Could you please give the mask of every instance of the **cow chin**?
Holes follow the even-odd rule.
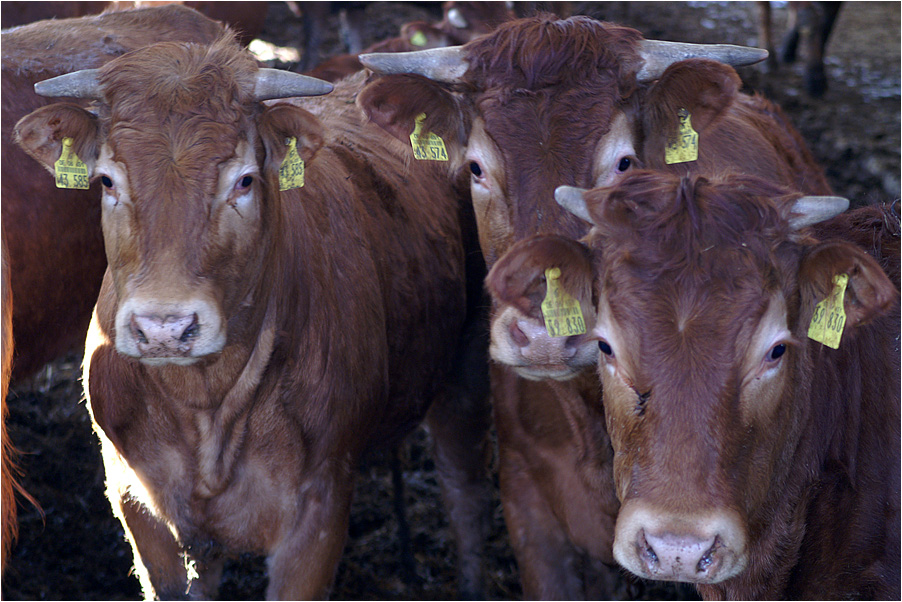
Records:
[[[155,303],[133,298],[122,304],[117,312],[115,343],[116,350],[122,355],[135,358],[150,366],[173,365],[190,365],[206,357],[220,353],[223,349],[226,341],[225,323],[216,307],[208,301],[197,299],[179,303]]]

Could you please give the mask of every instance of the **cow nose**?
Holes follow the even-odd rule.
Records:
[[[161,316],[157,315],[133,315],[130,323],[132,334],[136,341],[139,352],[145,357],[171,357],[188,355],[200,331],[197,313]]]
[[[716,536],[709,538],[698,538],[691,535],[678,536],[668,533],[657,535],[646,533],[640,535],[638,546],[639,559],[644,565],[649,574],[658,575],[659,578],[693,582],[708,582],[712,575],[716,575],[720,568],[722,555],[717,554],[718,540]]]
[[[512,340],[519,346],[522,357],[528,361],[537,364],[560,364],[574,357],[577,349],[571,344],[567,344],[570,337],[551,337],[543,324],[523,319],[518,319],[511,322],[510,331]]]
[[[720,582],[735,576],[744,570],[748,561],[744,523],[736,512],[724,508],[685,514],[672,514],[659,506],[631,500],[622,507],[617,521],[614,546],[614,556],[621,565],[638,576],[647,579],[711,584]]]

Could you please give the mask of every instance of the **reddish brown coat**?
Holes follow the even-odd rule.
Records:
[[[587,238],[595,264],[588,270],[584,250],[574,251],[572,241],[548,236],[518,245],[503,261],[528,262],[536,246],[566,273],[576,295],[592,285],[592,336],[602,348],[598,365],[604,386],[604,409],[615,454],[615,479],[621,507],[615,544],[617,559],[645,577],[655,577],[657,562],[666,556],[658,544],[712,531],[715,543],[691,578],[707,599],[894,599],[899,596],[899,297],[897,287],[899,279],[899,219],[886,207],[865,207],[822,223],[805,232],[794,233],[786,223],[795,195],[766,182],[745,177],[685,178],[641,171],[613,189],[601,189],[586,195],[596,227]],[[851,275],[845,298],[846,323],[839,350],[830,349],[806,337],[815,304],[828,296],[835,273]],[[734,567],[721,578],[714,571],[724,564]]]
[[[657,82],[637,83],[636,74],[642,66],[639,31],[580,17],[564,20],[544,16],[510,22],[461,48],[468,68],[460,83],[441,83],[412,75],[383,75],[362,92],[359,101],[375,121],[402,140],[411,133],[416,116],[426,113],[425,128],[444,137],[455,169],[470,175],[482,251],[490,268],[515,243],[537,233],[561,233],[575,239],[585,234],[589,225],[560,208],[554,201],[554,189],[561,185],[591,186],[614,183],[638,166],[647,165],[680,172],[746,172],[774,178],[787,185],[811,193],[829,193],[829,186],[798,135],[772,103],[739,92],[739,79],[733,68],[702,59],[676,63]],[[494,408],[499,439],[501,495],[526,597],[573,599],[613,595],[599,588],[605,578],[602,563],[610,562],[617,503],[613,496],[609,444],[597,398],[598,382],[592,385],[576,374],[595,361],[597,347],[579,336],[547,341],[523,352],[545,330],[537,314],[500,319],[505,307],[497,306],[491,330],[513,340],[514,358],[503,363],[517,366],[517,374],[500,364],[493,369]],[[664,166],[663,140],[676,134],[677,109],[689,109],[700,138],[700,161]],[[528,378],[575,377],[573,381],[551,385],[520,380],[519,374]],[[507,300],[515,305],[522,288]],[[569,495],[558,495],[565,484]]]
[[[465,592],[478,596],[480,569],[477,554],[483,527],[484,377],[484,351],[478,318],[480,267],[467,259],[472,217],[452,182],[437,167],[410,162],[410,150],[371,125],[347,98],[361,82],[325,98],[264,105],[253,100],[256,63],[227,37],[211,45],[157,44],[108,63],[99,76],[106,95],[98,117],[55,105],[29,115],[17,126],[22,141],[46,166],[60,150],[49,142],[71,134],[81,157],[96,163],[104,179],[104,238],[110,260],[86,347],[85,383],[107,470],[108,495],[133,544],[138,572],[147,596],[214,595],[224,554],[246,550],[269,556],[269,597],[307,599],[327,594],[346,534],[354,467],[363,451],[398,440],[431,410],[438,468],[454,525],[463,539],[460,550]],[[158,344],[145,326],[157,318],[134,309],[139,303],[173,313],[185,302],[203,300],[177,351]],[[306,165],[304,187],[280,192],[278,173],[292,136]],[[183,553],[193,561],[201,578],[189,581]]]

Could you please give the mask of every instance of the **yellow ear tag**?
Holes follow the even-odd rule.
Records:
[[[425,35],[422,31],[416,31],[410,38],[410,43],[415,46],[422,47],[427,44],[427,39]]]
[[[669,140],[665,148],[665,163],[670,164],[690,162],[698,160],[698,134],[692,127],[690,113],[684,109],[679,109],[678,116],[680,121],[677,135],[674,139]]]
[[[586,328],[579,302],[565,291],[558,280],[561,273],[559,267],[545,269],[547,289],[546,296],[541,306],[547,332],[553,337],[572,336],[586,333]]]
[[[62,138],[62,150],[60,158],[54,164],[56,188],[77,189],[89,189],[89,178],[88,169],[86,165],[77,155],[72,149],[73,143],[73,139],[69,137]]]
[[[291,137],[287,143],[289,148],[279,170],[279,179],[280,191],[303,187],[304,183],[305,168],[304,162],[299,155],[296,146],[297,141],[295,137]]]
[[[849,278],[847,274],[839,274],[834,277],[834,289],[826,299],[817,304],[808,331],[808,337],[834,349],[838,349],[846,318],[844,310],[844,295]]]
[[[423,113],[416,118],[414,131],[410,135],[411,144],[413,149],[414,157],[418,160],[448,161],[448,155],[442,139],[437,135],[431,132],[422,132],[422,123],[427,114]]]

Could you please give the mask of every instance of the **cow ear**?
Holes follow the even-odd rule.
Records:
[[[61,156],[63,139],[70,137],[73,141],[72,149],[87,167],[90,177],[93,172],[99,152],[99,127],[97,117],[79,106],[69,103],[57,103],[37,109],[19,120],[14,129],[15,141],[31,156],[43,165],[51,174],[55,175],[55,164]]]
[[[324,142],[324,129],[320,120],[306,110],[287,103],[268,106],[257,118],[258,130],[266,151],[266,169],[278,171],[289,149],[290,138],[296,139],[296,146],[299,156],[306,162],[313,158]]]
[[[803,307],[813,308],[831,294],[835,287],[834,278],[842,273],[848,275],[848,282],[845,289],[843,307],[846,318],[843,332],[867,323],[889,312],[899,299],[899,292],[875,259],[857,246],[848,243],[835,241],[819,244],[807,253],[801,264],[799,278]]]
[[[416,119],[422,114],[426,115],[422,125],[425,131],[434,133],[442,138],[446,144],[453,143],[463,146],[468,126],[464,121],[456,99],[441,84],[418,75],[396,75],[381,76],[366,86],[357,97],[357,104],[372,121],[403,142],[410,143],[409,135],[414,131]]]
[[[659,79],[648,92],[644,122],[646,132],[665,132],[669,136],[671,132],[676,132],[679,124],[678,114],[680,110],[688,111],[691,117],[691,125],[694,130],[701,133],[717,120],[732,104],[737,97],[741,86],[741,80],[733,68],[720,62],[704,59],[692,59],[677,62],[668,67]]]
[[[486,286],[493,299],[504,305],[512,305],[526,315],[539,316],[540,306],[546,292],[545,279],[546,270],[557,267],[560,271],[559,282],[568,293],[579,300],[585,312],[591,308],[593,273],[591,259],[588,249],[576,241],[555,235],[540,235],[518,242],[494,264],[486,279]]]

